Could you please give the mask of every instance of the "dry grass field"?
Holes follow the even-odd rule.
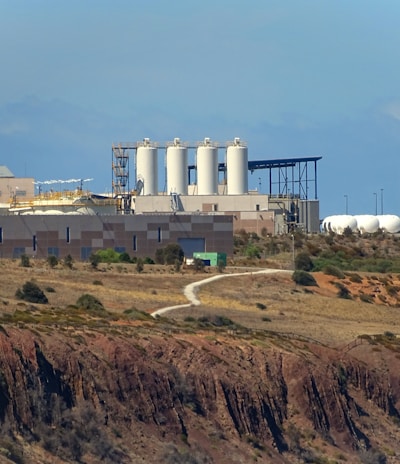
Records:
[[[353,300],[338,298],[335,283],[338,279],[321,273],[314,273],[319,287],[300,287],[293,282],[290,274],[275,274],[255,275],[250,272],[244,276],[230,276],[236,269],[228,268],[223,272],[229,276],[202,286],[198,293],[202,305],[170,311],[166,317],[183,322],[187,316],[197,318],[216,314],[230,318],[236,323],[248,328],[297,334],[333,346],[343,346],[362,334],[400,333],[400,310],[397,303],[397,296],[383,295],[386,287],[382,282],[386,282],[382,277],[362,275],[362,283],[352,283],[348,279],[344,281],[353,295]],[[1,260],[0,267],[2,277],[0,288],[1,313],[6,314],[25,309],[29,304],[16,299],[15,292],[27,281],[34,281],[45,293],[49,300],[48,305],[39,305],[44,312],[46,308],[66,309],[74,304],[82,294],[88,293],[97,297],[108,311],[116,315],[133,308],[150,313],[163,307],[188,303],[182,289],[189,283],[204,279],[218,272],[211,269],[199,273],[185,269],[175,272],[172,266],[146,265],[143,273],[138,273],[134,264],[102,264],[95,270],[89,264],[76,263],[71,270],[59,265],[51,269],[46,261],[31,262],[31,267],[21,267],[19,261]],[[371,303],[360,301],[359,292],[373,295]],[[400,287],[398,276],[390,276],[392,288]]]

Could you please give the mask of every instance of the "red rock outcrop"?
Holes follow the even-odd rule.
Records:
[[[11,438],[29,458],[22,462],[184,462],[185,453],[198,463],[244,463],[254,460],[277,463],[312,462],[312,456],[333,456],[339,453],[350,458],[369,450],[392,449],[387,462],[400,451],[397,439],[400,403],[399,360],[394,355],[389,367],[382,371],[381,358],[387,354],[383,346],[379,358],[371,345],[366,344],[346,353],[302,341],[266,337],[262,340],[217,334],[206,336],[200,334],[155,332],[150,328],[140,328],[118,333],[89,330],[80,333],[49,329],[42,331],[5,327],[0,334],[0,421],[3,435]],[[371,363],[364,362],[372,352]]]

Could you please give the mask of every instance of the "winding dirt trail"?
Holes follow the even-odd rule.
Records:
[[[210,283],[210,282],[224,278],[240,276],[252,274],[259,274],[282,273],[292,273],[293,271],[282,270],[276,269],[264,269],[257,271],[245,272],[229,274],[221,274],[217,275],[198,281],[191,283],[184,287],[183,292],[187,299],[188,299],[189,303],[180,305],[170,306],[160,309],[150,314],[154,317],[158,316],[163,315],[168,312],[177,309],[188,308],[188,307],[201,305],[201,301],[197,298],[197,292],[200,286]]]

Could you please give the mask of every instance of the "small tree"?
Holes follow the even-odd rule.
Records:
[[[295,269],[297,270],[301,270],[309,272],[313,269],[313,263],[310,257],[310,255],[306,252],[302,252],[298,253],[295,259]]]
[[[47,257],[47,262],[52,269],[58,265],[58,259],[55,255],[51,255]]]
[[[142,259],[140,258],[139,257],[136,263],[136,270],[139,274],[140,273],[144,270],[144,264]]]
[[[181,268],[181,261],[178,259],[176,259],[174,264],[174,268],[175,272],[179,272]]]
[[[246,247],[244,253],[245,251],[245,255],[250,258],[261,258],[261,248],[253,243],[251,241]]]
[[[158,264],[163,264],[165,263],[164,254],[164,249],[162,248],[157,248],[155,252],[155,262]]]
[[[301,270],[295,270],[292,275],[292,279],[296,284],[304,286],[318,286],[317,283],[312,275],[305,271]]]
[[[100,256],[96,253],[91,253],[91,255],[89,257],[89,261],[93,269],[97,269],[98,265],[99,264],[101,260]]]
[[[22,288],[22,290],[17,288],[16,294],[16,298],[33,303],[37,303],[44,304],[48,303],[48,299],[44,293],[37,284],[31,281],[26,281]]]
[[[125,263],[130,263],[132,262],[130,257],[128,253],[126,252],[121,252],[119,256],[119,261]]]
[[[178,244],[174,243],[169,243],[164,249],[163,256],[164,254],[164,263],[169,265],[174,264],[175,260],[178,259],[182,264],[184,256],[184,253],[182,249]]]
[[[226,266],[225,261],[221,259],[219,261],[218,259],[217,268],[219,273],[223,273]]]
[[[194,258],[193,262],[193,266],[196,272],[201,271],[203,271],[205,266],[203,260],[199,258]]]
[[[25,254],[21,254],[20,259],[20,265],[23,267],[30,267],[30,260],[29,256]]]
[[[76,303],[76,306],[83,309],[90,310],[104,310],[104,307],[100,300],[99,300],[94,296],[90,294],[82,294],[78,299]]]
[[[337,295],[339,298],[348,299],[352,299],[351,293],[349,289],[343,284],[339,282],[336,282],[335,284],[338,289]]]
[[[69,253],[64,259],[64,266],[70,269],[74,268],[73,267],[73,259],[71,255]]]

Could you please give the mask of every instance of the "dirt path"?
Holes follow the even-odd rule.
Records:
[[[286,273],[292,273],[293,271],[280,270],[274,269],[263,269],[258,271],[246,272],[230,274],[221,274],[217,275],[198,281],[189,284],[184,288],[183,293],[190,303],[179,305],[171,306],[159,309],[151,314],[154,317],[162,315],[172,310],[186,308],[193,306],[197,306],[201,305],[201,301],[197,297],[197,292],[200,286],[210,283],[210,282],[224,278],[247,275],[256,274]]]

